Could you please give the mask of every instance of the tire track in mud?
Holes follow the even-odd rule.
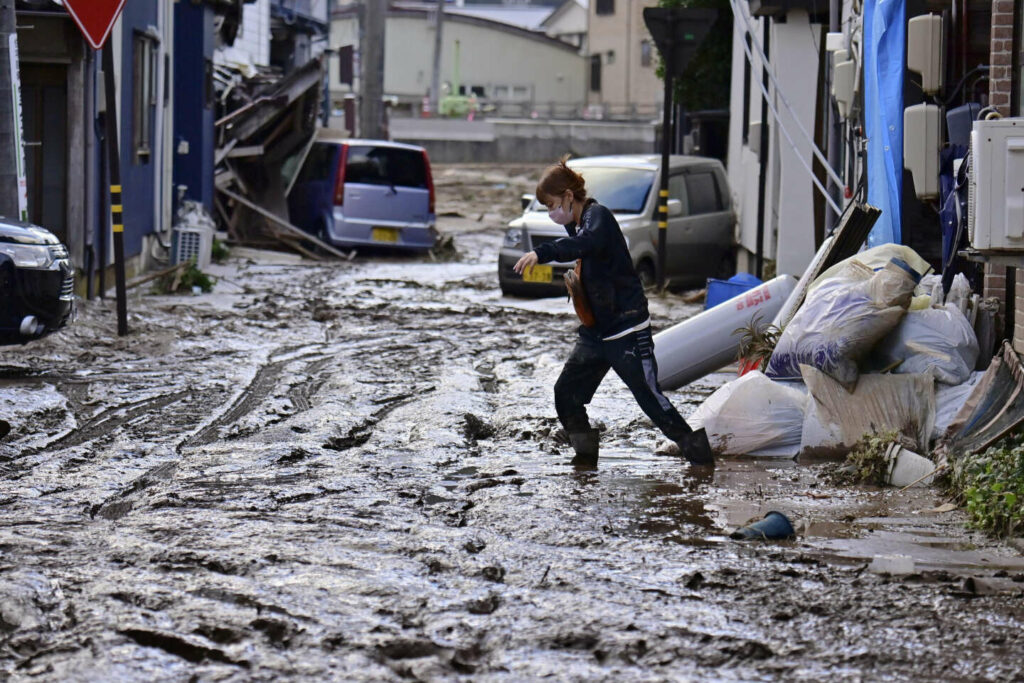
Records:
[[[179,454],[186,448],[210,444],[219,438],[219,430],[234,423],[255,409],[274,389],[289,360],[273,362],[261,366],[249,384],[227,410],[195,434],[179,443],[176,449]]]
[[[76,446],[109,434],[115,429],[149,413],[155,413],[189,396],[191,392],[187,390],[182,390],[112,407],[104,410],[73,431],[46,444],[37,450],[53,450]]]

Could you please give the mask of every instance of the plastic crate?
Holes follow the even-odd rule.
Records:
[[[707,292],[705,302],[705,311],[760,285],[762,281],[755,276],[747,273],[739,273],[726,280],[710,278],[707,281]]]

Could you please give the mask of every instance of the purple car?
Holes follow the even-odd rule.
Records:
[[[435,226],[435,194],[428,155],[422,147],[388,141],[351,139],[319,139],[311,146],[288,197],[291,222],[330,244],[347,248],[367,246],[416,250],[426,250],[433,247],[438,237]]]

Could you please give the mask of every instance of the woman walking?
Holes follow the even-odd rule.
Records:
[[[581,287],[574,293],[574,302],[584,324],[579,327],[579,337],[555,385],[555,408],[575,452],[574,465],[595,466],[598,458],[598,431],[591,427],[586,408],[610,368],[623,380],[644,412],[667,437],[678,444],[680,454],[696,465],[712,465],[713,459],[704,430],[693,431],[659,389],[646,295],[633,266],[625,239],[612,212],[587,195],[584,178],[566,165],[567,156],[543,172],[536,189],[537,199],[546,206],[553,221],[564,226],[569,236],[541,244],[521,257],[513,269],[519,274],[539,263],[577,261]]]

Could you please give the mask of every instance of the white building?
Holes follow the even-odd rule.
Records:
[[[553,107],[579,107],[585,98],[585,63],[576,46],[535,31],[454,10],[445,14],[442,30],[441,77],[442,95],[455,93],[474,94],[482,100],[522,104],[527,111],[535,105],[549,110]],[[393,6],[388,10],[385,32],[384,93],[417,110],[429,93],[432,77],[436,11],[424,3],[420,6]],[[352,46],[358,51],[359,35],[357,8],[351,5],[335,8],[331,15],[330,44],[333,49]],[[345,95],[359,89],[340,83],[337,61],[330,66],[329,88],[335,108],[340,108]]]

